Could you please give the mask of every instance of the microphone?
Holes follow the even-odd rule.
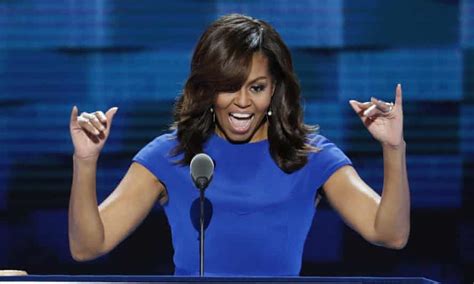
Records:
[[[204,226],[204,202],[205,204],[204,192],[211,180],[213,175],[214,169],[214,163],[212,159],[207,154],[201,153],[193,157],[190,163],[190,173],[195,186],[199,189],[200,193],[200,225],[199,248],[199,263],[200,277],[204,276],[204,239],[205,235]]]
[[[214,163],[212,159],[206,153],[201,153],[194,156],[190,163],[190,173],[193,181],[197,188],[201,190],[205,190],[209,184],[212,178],[214,170]]]

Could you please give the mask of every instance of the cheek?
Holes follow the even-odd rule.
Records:
[[[256,109],[258,112],[262,112],[266,113],[270,106],[271,102],[271,98],[270,96],[266,96],[266,97],[259,98],[258,100],[255,100],[255,105]]]
[[[216,102],[214,104],[214,108],[220,110],[228,108],[228,107],[230,104],[231,103],[224,100],[216,100]]]
[[[217,116],[221,116],[225,115],[226,112],[229,107],[232,103],[232,98],[229,96],[219,95],[221,96],[217,96],[217,97],[214,104],[214,109],[216,113]]]

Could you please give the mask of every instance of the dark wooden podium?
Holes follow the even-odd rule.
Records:
[[[439,283],[425,278],[411,277],[202,277],[204,278],[194,277],[162,276],[143,275],[145,276],[133,275],[42,275],[29,275],[27,276],[10,276],[0,277],[0,281],[39,282],[66,282],[111,283],[131,283],[129,282],[151,283],[225,283],[229,284],[234,283],[256,283],[260,284],[269,283],[361,283],[403,283],[418,284]]]

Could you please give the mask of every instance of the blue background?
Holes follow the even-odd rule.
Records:
[[[474,0],[401,0],[241,1],[219,0],[193,1],[106,1],[0,0],[0,269],[24,269],[33,274],[173,274],[171,239],[166,219],[159,205],[133,235],[107,256],[88,263],[76,263],[70,258],[67,239],[67,211],[72,169],[72,147],[68,131],[69,116],[72,106],[77,105],[80,111],[105,110],[112,106],[119,107],[110,138],[99,161],[98,192],[100,201],[113,190],[127,169],[134,154],[149,141],[166,130],[171,121],[172,105],[186,78],[193,48],[204,29],[219,16],[237,11],[269,21],[280,33],[291,49],[297,73],[301,81],[306,123],[320,124],[322,134],[331,139],[346,152],[365,181],[377,190],[382,187],[382,149],[365,129],[348,104],[349,99],[367,100],[373,96],[389,101],[393,100],[396,83],[402,83],[404,92],[405,136],[407,143],[407,159],[412,201],[412,232],[405,250],[394,251],[372,246],[348,228],[326,203],[322,203],[307,241],[301,275],[356,275],[423,276],[446,282],[474,281],[474,222],[472,216],[474,161]]]

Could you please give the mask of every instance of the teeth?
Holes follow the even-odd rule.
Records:
[[[230,115],[236,118],[243,119],[247,119],[251,117],[253,115],[246,113],[230,113]]]
[[[247,119],[237,118],[232,115],[229,116],[229,121],[232,128],[233,128],[234,132],[240,133],[240,134],[248,132],[251,126],[253,120],[253,116],[249,116],[251,117]]]

